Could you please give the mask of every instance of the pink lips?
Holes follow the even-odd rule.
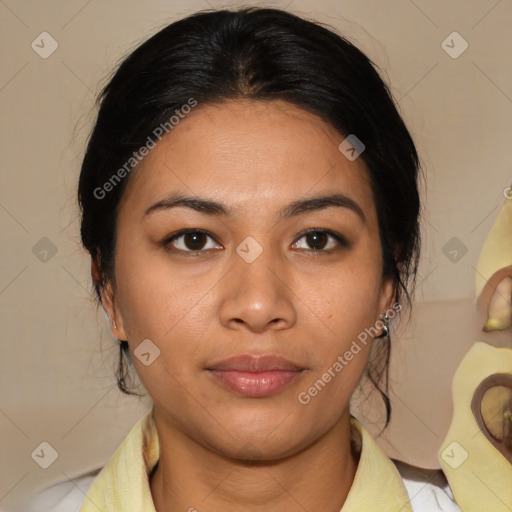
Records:
[[[243,396],[252,397],[263,397],[275,394],[296,379],[304,369],[281,357],[270,355],[242,355],[229,358],[212,365],[207,370],[214,379],[225,387]]]

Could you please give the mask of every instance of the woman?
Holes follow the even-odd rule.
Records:
[[[140,420],[90,486],[80,511],[154,512],[238,510],[251,511],[362,511],[459,510],[441,473],[421,472],[420,483],[408,467],[389,460],[349,410],[350,397],[364,375],[372,381],[384,398],[388,424],[391,412],[386,391],[390,341],[389,322],[408,300],[415,279],[419,250],[418,155],[387,88],[368,58],[349,42],[327,28],[279,10],[248,8],[237,11],[202,12],[171,24],[139,47],[123,62],[103,92],[98,116],[82,166],[78,194],[82,212],[81,237],[91,257],[94,288],[120,344],[119,388],[128,394],[126,363],[133,366],[154,404],[150,413]]]

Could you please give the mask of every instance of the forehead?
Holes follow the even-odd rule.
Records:
[[[269,204],[275,200],[281,203],[303,196],[336,190],[351,196],[366,208],[372,208],[371,190],[367,170],[361,157],[351,162],[337,148],[345,137],[314,114],[283,101],[230,100],[222,103],[199,105],[166,135],[132,172],[122,200],[142,207],[175,191],[220,199],[243,211],[263,202]]]

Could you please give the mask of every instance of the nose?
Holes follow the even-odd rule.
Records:
[[[271,247],[265,247],[260,255],[253,261],[249,263],[237,253],[233,253],[233,267],[226,277],[222,282],[223,289],[221,294],[220,321],[226,328],[233,329],[245,328],[254,333],[260,333],[270,329],[285,329],[291,327],[296,321],[296,311],[293,304],[294,293],[291,284],[291,269],[286,269],[286,262],[280,260]]]

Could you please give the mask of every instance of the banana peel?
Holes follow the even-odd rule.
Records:
[[[512,432],[502,426],[510,425],[511,403],[507,404],[508,390],[504,396],[499,394],[505,386],[489,386],[484,393],[488,396],[479,404],[477,390],[482,382],[495,375],[508,376],[512,380],[512,348],[497,348],[482,342],[476,341],[467,353],[456,370],[452,384],[452,391],[454,402],[454,410],[451,424],[439,454],[439,460],[458,505],[465,512],[510,512],[512,508],[512,462],[498,450],[496,445],[505,438],[506,442],[510,441]],[[478,421],[478,417],[474,412],[479,406],[485,425]],[[492,388],[498,388],[498,393]],[[473,400],[476,393],[477,400]]]
[[[480,414],[486,429],[494,441],[502,443],[508,459],[512,460],[512,386],[508,386],[504,378],[503,385],[498,384],[485,389],[480,402]],[[476,406],[479,400],[474,401]]]
[[[488,317],[483,327],[484,331],[488,332],[496,330],[506,330],[512,326],[512,277],[506,276],[498,284],[492,297],[488,309]]]
[[[499,270],[508,267],[512,266],[512,197],[506,197],[496,220],[490,231],[482,248],[476,268],[475,280],[476,297],[480,296],[484,287],[492,275]],[[508,190],[512,190],[512,186]]]
[[[453,415],[450,427],[438,455],[438,459],[445,474],[458,505],[465,512],[512,512],[512,196],[508,194],[481,251],[476,270],[476,308],[480,341],[476,341],[464,357],[456,371],[452,383]]]

